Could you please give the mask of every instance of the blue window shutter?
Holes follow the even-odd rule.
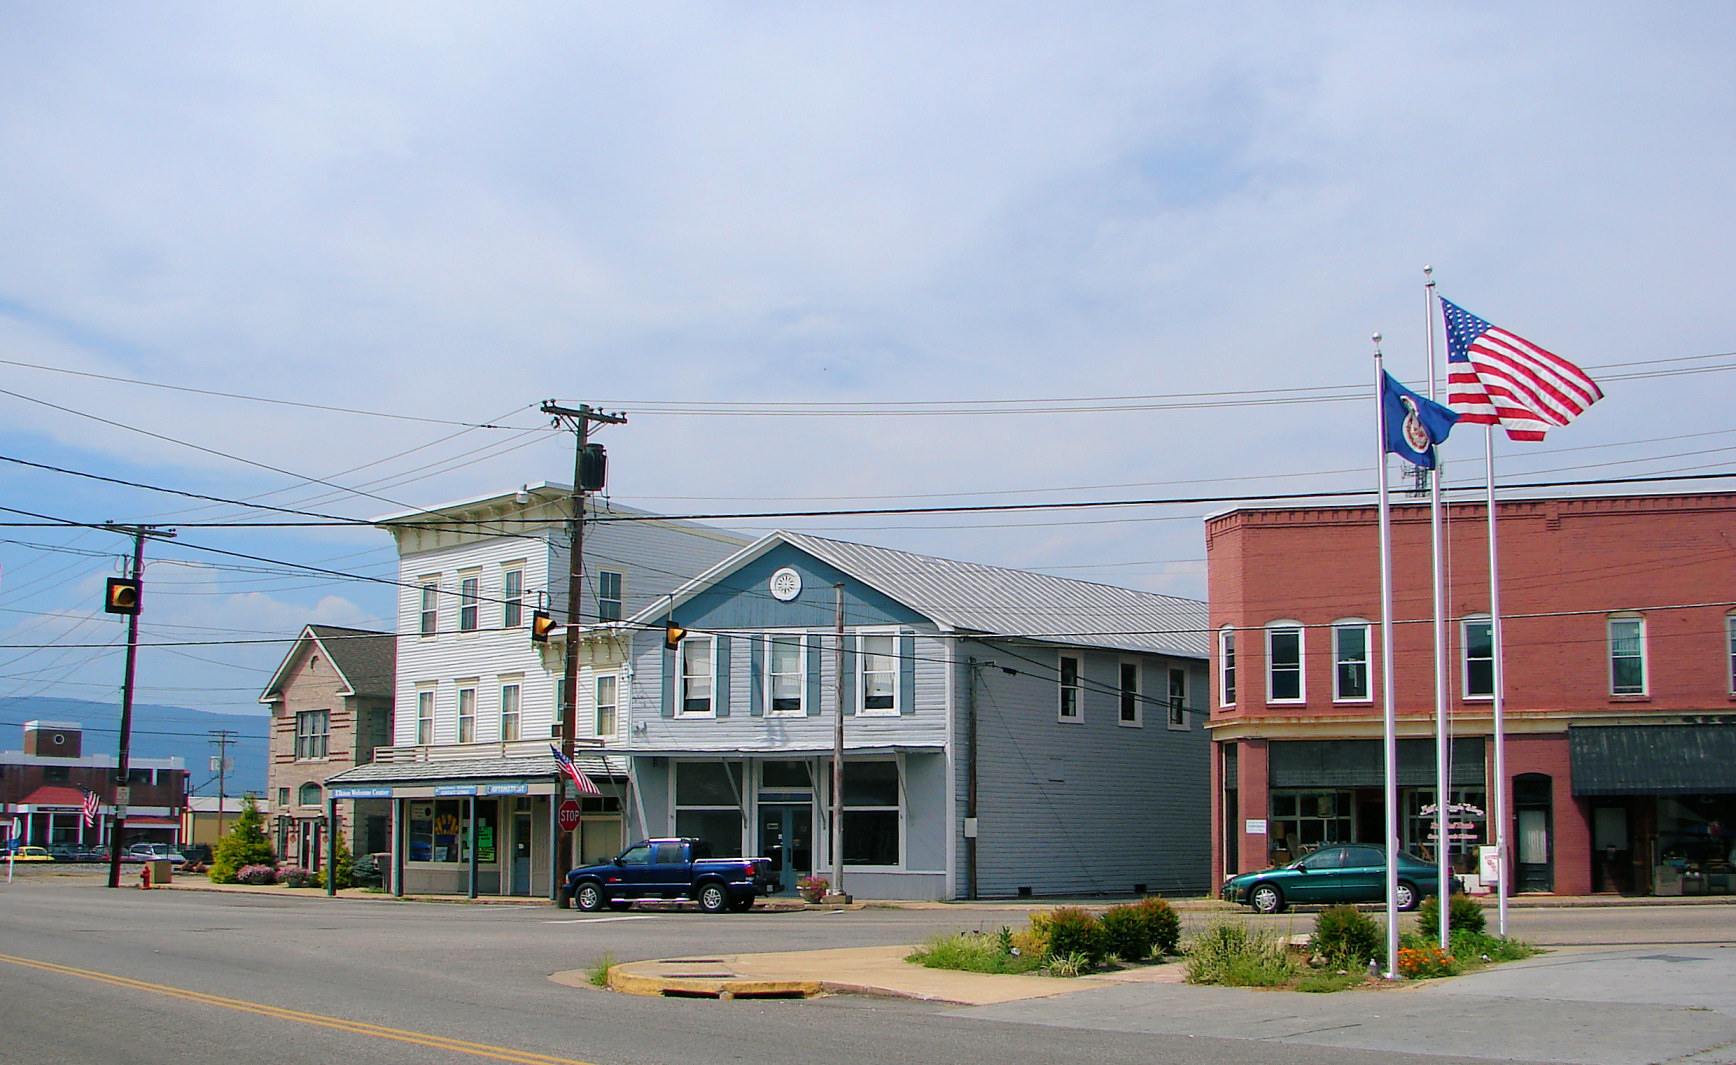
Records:
[[[678,682],[677,673],[680,667],[679,651],[665,648],[661,656],[663,665],[662,694],[660,710],[660,717],[669,718],[675,716]]]
[[[805,637],[806,647],[806,670],[807,674],[806,713],[811,716],[818,716],[821,712],[822,683],[821,654],[822,645],[820,636],[816,634],[809,634]]]
[[[915,635],[903,632],[898,638],[897,646],[898,650],[899,687],[898,698],[900,714],[913,714],[916,708],[915,655]]]
[[[855,637],[848,636],[844,637],[842,695],[845,715],[853,715],[856,709],[855,688],[857,666],[856,643]],[[832,637],[835,645],[836,637]]]
[[[719,635],[714,637],[715,673],[713,701],[716,716],[720,718],[729,716],[730,676],[730,648],[732,641],[729,636]]]
[[[749,708],[750,716],[764,716],[764,690],[765,650],[763,641],[757,637],[749,637]]]

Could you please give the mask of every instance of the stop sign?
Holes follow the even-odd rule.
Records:
[[[581,820],[581,805],[576,801],[569,799],[561,803],[557,811],[557,822],[561,830],[565,832],[570,832],[577,828]]]

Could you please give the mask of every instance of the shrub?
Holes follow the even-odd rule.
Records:
[[[1485,932],[1486,917],[1480,903],[1463,893],[1451,896],[1448,911],[1449,930],[1462,929],[1479,933]],[[1430,930],[1438,932],[1440,916],[1439,896],[1430,896],[1421,903],[1416,912],[1417,927],[1422,930]]]
[[[1358,969],[1366,966],[1369,960],[1383,953],[1382,931],[1373,919],[1351,905],[1329,907],[1318,915],[1312,942],[1313,950],[1333,968]]]
[[[1226,984],[1233,986],[1271,986],[1288,981],[1295,973],[1295,963],[1289,957],[1281,940],[1266,932],[1250,933],[1244,924],[1227,922],[1211,925],[1187,945],[1187,977],[1190,982]]]
[[[239,883],[253,885],[269,885],[276,882],[276,871],[273,866],[264,864],[253,864],[244,866],[234,873],[231,880],[222,882]]]
[[[1036,912],[1030,916],[1027,928],[1011,934],[1012,946],[1025,955],[1036,958],[1046,958],[1050,953],[1050,942],[1049,937],[1051,924],[1047,912]]]
[[[811,875],[800,879],[797,884],[798,894],[806,901],[810,903],[818,903],[830,890],[830,880],[825,877]]]
[[[301,866],[287,866],[276,870],[276,882],[290,888],[301,888],[318,886],[319,879],[317,874]]]
[[[1030,955],[1011,946],[1012,934],[964,932],[950,935],[937,935],[908,955],[905,959],[928,967],[986,973],[1015,973],[1028,972],[1042,966],[1042,955]]]
[[[1453,929],[1449,941],[1452,955],[1463,963],[1473,959],[1492,963],[1516,960],[1536,955],[1540,950],[1527,942],[1509,937],[1496,936],[1464,929]]]
[[[1137,903],[1114,906],[1104,912],[1100,919],[1106,951],[1130,962],[1142,961],[1154,953],[1166,953],[1174,950],[1179,939],[1180,919],[1168,903],[1159,898],[1146,898]]]
[[[384,880],[383,871],[374,855],[367,854],[355,860],[351,868],[351,874],[355,884],[362,886],[380,886]]]
[[[1051,956],[1047,970],[1050,976],[1062,978],[1074,978],[1093,967],[1085,954],[1077,952],[1072,952],[1067,954]]]
[[[248,795],[244,801],[242,810],[233,828],[219,840],[214,852],[209,876],[212,883],[234,883],[239,881],[239,871],[245,867],[260,865],[271,866],[275,861],[275,853],[263,827],[263,818],[252,795]]]
[[[1089,969],[1101,964],[1108,949],[1102,925],[1094,915],[1080,907],[1062,907],[1048,912],[1048,955],[1052,958],[1078,954],[1083,956]]]

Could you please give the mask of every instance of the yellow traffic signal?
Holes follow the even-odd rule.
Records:
[[[141,610],[140,599],[141,585],[139,580],[135,578],[110,577],[107,581],[104,610],[109,613],[125,615],[138,615]]]
[[[556,625],[551,615],[543,611],[535,611],[532,616],[530,633],[531,641],[539,643],[547,643]]]
[[[672,622],[666,623],[665,644],[668,649],[676,649],[687,633],[686,629]]]

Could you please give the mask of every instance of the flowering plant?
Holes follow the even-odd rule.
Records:
[[[827,894],[830,888],[830,880],[823,876],[811,875],[800,879],[797,884],[798,894],[806,901],[810,903],[817,903]]]
[[[1398,953],[1398,971],[1403,977],[1411,979],[1452,975],[1457,971],[1454,957],[1433,944],[1420,947],[1402,947]]]
[[[318,874],[300,866],[286,866],[277,870],[277,882],[291,888],[297,888],[319,886]]]
[[[276,871],[273,866],[261,864],[246,865],[238,871],[235,876],[236,882],[254,885],[268,885],[276,882]]]

